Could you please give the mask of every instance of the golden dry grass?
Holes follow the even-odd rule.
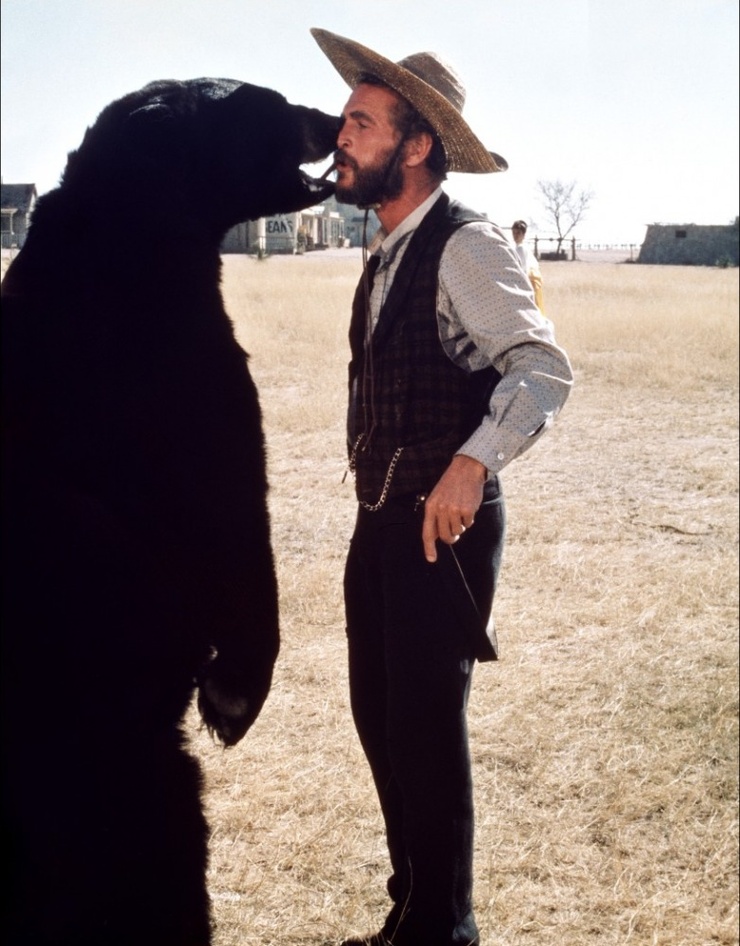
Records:
[[[729,946],[738,942],[737,828],[738,406],[737,271],[570,263],[544,265],[546,303],[577,373],[575,390],[553,432],[503,474],[510,518],[507,552],[495,611],[503,659],[477,668],[470,711],[477,809],[475,902],[484,946]],[[218,927],[215,946],[316,946],[377,928],[384,915],[387,863],[379,813],[348,707],[341,589],[342,567],[354,515],[353,486],[342,482],[347,317],[360,262],[315,257],[225,260],[224,295],[261,391],[268,440],[274,542],[281,586],[283,645],[273,689],[261,716],[241,745],[226,752],[213,745],[190,715],[193,748],[207,772],[206,802],[213,833],[210,881]]]

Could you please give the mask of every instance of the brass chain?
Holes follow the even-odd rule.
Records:
[[[362,500],[358,500],[359,504],[368,511],[373,512],[377,511],[382,508],[388,496],[393,475],[396,466],[404,448],[400,446],[395,452],[389,464],[381,494],[378,500],[375,504],[370,504]],[[360,434],[353,447],[349,460],[349,469],[354,475],[356,471],[356,456],[358,448],[364,434]]]

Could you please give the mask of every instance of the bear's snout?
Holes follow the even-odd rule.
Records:
[[[295,106],[301,110],[302,124],[304,131],[304,149],[301,163],[310,163],[318,161],[326,157],[334,151],[342,120],[339,116],[333,116],[316,109],[299,106]]]

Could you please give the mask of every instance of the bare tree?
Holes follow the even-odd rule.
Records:
[[[574,229],[583,218],[593,198],[593,192],[585,190],[578,190],[576,181],[563,182],[558,179],[553,181],[539,180],[537,185],[542,205],[548,214],[555,227],[558,237],[557,250],[559,255],[564,240]]]

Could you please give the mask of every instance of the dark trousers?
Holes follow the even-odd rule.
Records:
[[[479,941],[472,903],[473,805],[466,713],[472,672],[483,623],[490,612],[501,558],[505,527],[504,503],[493,482],[473,525],[452,549],[438,542],[438,561],[432,565],[424,559],[421,535],[423,507],[415,510],[414,498],[391,500],[378,512],[359,511],[346,565],[345,586],[351,701],[354,721],[374,779],[384,817],[392,870],[387,889],[394,904],[382,930],[396,946],[469,946]]]

